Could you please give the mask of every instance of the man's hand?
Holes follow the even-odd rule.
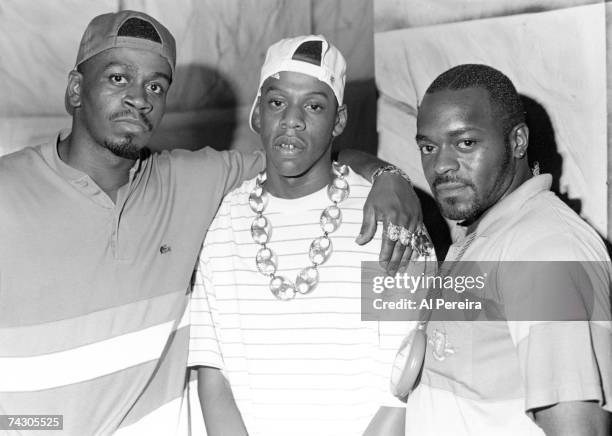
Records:
[[[383,173],[376,178],[364,207],[364,217],[359,235],[355,241],[360,245],[366,244],[374,237],[379,221],[384,226],[382,247],[379,258],[381,265],[390,275],[394,275],[400,267],[406,266],[412,255],[412,247],[410,243],[402,244],[399,240],[393,241],[388,238],[388,230],[389,224],[405,228],[409,232],[416,235],[419,229],[423,229],[422,224],[422,209],[418,198],[410,182],[397,174]],[[348,165],[356,172],[369,181],[378,168],[388,165],[388,163],[362,151],[350,149],[340,150],[338,161],[342,164]],[[433,247],[429,241],[429,246],[433,251]]]
[[[416,233],[422,224],[422,212],[419,200],[410,182],[398,175],[383,173],[375,180],[364,206],[362,227],[356,241],[360,245],[365,244],[371,240],[375,234],[379,222],[383,223],[383,237],[379,261],[388,274],[394,275],[400,267],[405,267],[412,255],[412,248],[410,244],[406,245],[401,244],[399,240],[393,241],[388,237],[388,230],[389,224],[403,227],[412,233]]]

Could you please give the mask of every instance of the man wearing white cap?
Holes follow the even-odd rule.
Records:
[[[217,152],[208,148],[194,152],[178,150],[150,153],[146,145],[164,114],[166,96],[175,72],[175,41],[168,29],[148,15],[133,10],[96,16],[86,29],[79,48],[75,69],[70,71],[65,104],[72,117],[72,132],[36,147],[30,147],[0,159],[0,343],[0,416],[0,430],[60,430],[73,435],[108,434],[169,435],[187,432],[183,405],[189,332],[185,317],[193,268],[208,226],[224,194],[264,168],[264,153]],[[401,178],[386,176],[380,183],[405,191],[409,203],[413,194]],[[410,213],[402,212],[396,223],[408,226]],[[398,208],[418,210],[418,203]],[[16,422],[17,415],[28,415]]]
[[[361,211],[371,184],[348,167],[331,162],[332,139],[341,134],[347,122],[347,109],[343,103],[346,63],[341,53],[322,36],[310,35],[281,40],[269,48],[261,72],[260,85],[251,113],[251,127],[260,135],[266,153],[267,170],[226,195],[205,239],[196,276],[191,317],[190,365],[200,366],[200,396],[205,416],[220,403],[212,400],[211,379],[220,375],[211,368],[220,368],[228,379],[249,435],[361,435],[368,428],[368,435],[403,434],[403,404],[389,393],[387,380],[396,348],[406,333],[407,324],[361,322],[360,262],[377,261],[381,232],[375,236],[376,243],[365,248],[356,244],[352,235],[359,230]],[[426,258],[429,246],[417,246],[415,252]]]

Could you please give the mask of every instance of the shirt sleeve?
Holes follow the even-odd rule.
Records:
[[[229,150],[220,152],[222,160],[227,169],[227,177],[223,189],[224,196],[237,187],[244,181],[252,178],[265,169],[266,162],[265,153],[261,150],[250,152],[243,152],[235,150]]]
[[[182,200],[192,206],[199,204],[204,204],[208,213],[214,212],[224,196],[237,187],[244,181],[253,178],[265,169],[266,158],[263,150],[248,152],[233,150],[218,151],[210,147],[206,147],[194,151],[179,149],[174,149],[162,155],[168,157],[171,163],[169,173],[161,175],[166,179],[171,180],[176,179],[177,186],[181,187]],[[210,208],[215,203],[215,209]]]
[[[503,303],[512,339],[516,347],[524,383],[525,401],[525,411],[530,413],[535,409],[550,406],[560,402],[577,401],[597,401],[605,410],[612,411],[612,329],[610,321],[609,278],[605,264],[601,262],[569,261],[533,261],[529,262],[507,262],[500,264],[503,271],[499,277]]]
[[[612,335],[610,327],[597,322],[561,321],[552,322],[510,322],[512,335],[523,338],[516,345],[525,387],[525,411],[530,413],[535,409],[553,405],[560,402],[575,401],[597,401],[606,411],[612,411],[611,383],[612,353]]]
[[[205,245],[197,264],[193,279],[190,309],[190,333],[188,363],[188,367],[199,366],[206,366],[223,369],[223,361],[218,333],[213,312],[216,308],[215,294],[208,268],[208,262],[205,256]]]

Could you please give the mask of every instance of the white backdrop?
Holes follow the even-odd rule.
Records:
[[[560,189],[570,198],[581,202],[581,213],[601,234],[606,235],[607,217],[607,165],[606,34],[605,7],[602,3],[558,10],[403,29],[375,33],[376,82],[380,92],[378,115],[379,155],[383,158],[399,164],[412,174],[417,185],[427,188],[420,164],[420,157],[414,140],[416,125],[416,108],[426,88],[437,75],[451,67],[463,63],[484,63],[500,69],[512,79],[519,92],[537,102],[549,117],[557,149],[563,161]]]
[[[281,38],[310,33],[324,33],[347,57],[349,88],[346,95],[351,114],[347,130],[340,140],[346,142],[365,135],[375,136],[375,102],[373,46],[373,0],[57,0],[51,1],[29,0],[2,0],[0,7],[0,149],[0,155],[39,143],[62,128],[69,127],[71,119],[64,110],[63,102],[67,76],[74,64],[80,38],[90,20],[98,14],[126,9],[140,10],[151,14],[169,28],[177,41],[177,71],[169,96],[166,116],[152,140],[154,148],[182,147],[196,149],[208,144],[220,148],[250,148],[259,146],[259,138],[250,131],[246,121],[256,90],[260,69],[267,47]]]

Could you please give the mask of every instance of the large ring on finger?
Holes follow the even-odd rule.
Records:
[[[399,237],[399,241],[402,245],[407,246],[412,246],[412,242],[415,234],[404,227],[401,227]]]
[[[394,242],[398,240],[400,235],[401,229],[401,227],[390,222],[389,221],[387,228],[387,238],[392,241]]]
[[[431,242],[427,233],[423,226],[420,226],[414,236],[412,240],[412,247],[419,257],[431,256],[434,250],[432,242]]]

